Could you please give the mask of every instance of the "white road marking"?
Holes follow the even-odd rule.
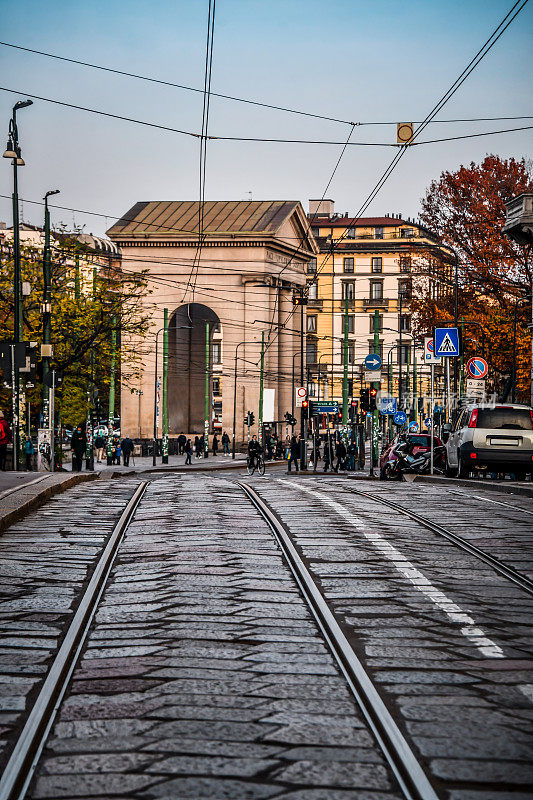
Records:
[[[500,501],[497,501],[489,498],[473,495],[467,495],[462,492],[455,490],[451,490],[452,493],[457,495],[468,499],[472,498],[480,500],[484,502],[488,502],[510,508],[511,509],[520,511],[527,514],[533,515],[533,511],[528,510],[520,507],[515,506],[511,504]]]
[[[533,684],[526,684],[518,687],[526,697],[526,698],[532,702],[533,702]]]
[[[282,479],[277,479],[280,483],[285,484],[294,489],[310,494],[332,508],[349,523],[364,535],[373,545],[379,551],[392,562],[397,571],[409,580],[415,588],[431,600],[453,622],[461,625],[460,632],[485,656],[491,658],[503,658],[504,654],[502,649],[486,635],[482,629],[476,626],[475,620],[467,613],[438,589],[394,546],[381,534],[367,530],[352,512],[328,496],[309,488],[294,484],[290,481]]]

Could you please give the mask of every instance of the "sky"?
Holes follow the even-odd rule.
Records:
[[[402,0],[328,0],[216,0],[212,82],[213,91],[356,122],[386,122],[390,124],[356,126],[351,142],[392,144],[396,141],[396,122],[422,120],[457,77],[510,8],[514,0]],[[42,225],[43,208],[28,201],[40,201],[47,190],[60,189],[61,194],[49,201],[77,211],[52,209],[52,224],[79,225],[99,236],[137,201],[199,199],[199,139],[34,100],[34,105],[19,112],[19,137],[26,166],[19,171],[24,221]],[[76,0],[19,0],[16,6],[1,0],[1,41],[194,87],[203,87],[208,0],[93,0],[89,3]],[[32,94],[193,132],[201,131],[202,94],[90,69],[0,45],[1,86],[16,92],[0,91],[0,125],[7,131],[13,103]],[[343,146],[337,145],[210,141],[207,146],[206,199],[300,200],[307,211],[308,199],[322,197]],[[532,97],[533,5],[528,4],[436,119],[533,115]],[[533,130],[411,147],[365,213],[417,216],[428,185],[445,170],[455,171],[462,164],[481,161],[487,153],[530,158],[533,153]],[[211,100],[209,130],[210,135],[345,141],[351,126],[215,98]],[[355,214],[396,152],[389,146],[348,147],[327,192],[339,213]],[[429,139],[532,125],[533,120],[432,123],[420,138]],[[0,219],[11,225],[12,172],[7,158],[0,166]]]

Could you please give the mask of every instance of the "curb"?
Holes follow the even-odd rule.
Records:
[[[6,510],[5,514],[0,507],[0,532],[2,532],[10,526],[19,521],[45,503],[50,497],[63,492],[79,483],[97,479],[99,476],[95,473],[75,474],[63,481],[58,482],[46,487],[33,496],[29,498],[19,506],[10,510]],[[18,491],[22,490],[25,486],[17,487]]]
[[[509,483],[490,481],[486,480],[482,481],[469,479],[463,479],[439,477],[425,475],[415,476],[415,483],[420,482],[430,484],[462,486],[469,489],[486,490],[490,491],[523,496],[533,498],[533,487],[509,482]]]

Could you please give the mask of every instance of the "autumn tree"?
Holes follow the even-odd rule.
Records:
[[[486,352],[492,369],[502,377],[511,373],[515,338],[514,326],[516,313],[517,386],[519,394],[524,400],[528,399],[528,383],[530,336],[527,325],[532,315],[525,298],[531,293],[532,272],[531,248],[519,245],[502,233],[506,216],[505,201],[533,188],[530,168],[524,159],[503,159],[494,155],[487,155],[481,164],[472,163],[453,172],[443,172],[439,178],[431,183],[422,202],[421,222],[437,235],[440,241],[454,251],[457,261],[459,282],[458,303],[458,316],[481,323],[485,332]],[[420,330],[428,331],[438,319],[454,319],[454,301],[453,292],[448,282],[438,298],[428,293],[428,281],[420,280],[412,303]],[[467,355],[475,352],[480,353],[480,332],[476,327],[465,326],[465,348]]]
[[[118,260],[112,261],[93,251],[72,235],[62,232],[56,239],[52,252],[52,339],[54,351],[53,367],[63,373],[63,386],[57,397],[57,408],[65,425],[75,425],[86,417],[89,387],[98,389],[101,408],[106,409],[110,376],[112,330],[116,330],[119,349],[117,356],[117,379],[124,368],[133,381],[139,370],[140,355],[128,342],[130,333],[141,334],[148,330],[149,314],[144,299],[148,291],[145,273],[124,273]],[[42,343],[43,256],[42,248],[23,246],[21,250],[21,280],[29,282],[32,294],[23,301],[24,340]],[[13,339],[13,254],[11,242],[3,246],[0,280],[0,340],[7,341]],[[28,395],[33,408],[41,410],[42,385],[38,381]],[[4,381],[0,395],[1,407],[10,409],[11,395]]]

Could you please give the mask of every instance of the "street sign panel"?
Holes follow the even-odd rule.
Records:
[[[424,363],[431,365],[441,364],[441,359],[434,356],[434,339],[431,337],[424,337]]]
[[[484,379],[488,372],[488,364],[486,360],[480,357],[475,356],[469,359],[466,365],[467,372],[472,378],[477,379]]]
[[[365,357],[364,365],[367,370],[379,370],[382,365],[382,359],[380,355],[376,354],[370,354]]]
[[[399,410],[401,411],[397,411],[394,415],[394,422],[398,425],[403,425],[407,421],[407,417],[404,411]]]
[[[377,382],[381,382],[381,371],[371,370],[364,370],[364,382],[371,382],[369,383]]]
[[[426,427],[426,428],[430,429],[432,426],[432,421],[430,417],[428,417],[424,419],[424,423]]]
[[[295,392],[295,406],[301,408],[303,402],[306,398],[307,394],[307,391],[305,387],[296,387]]]
[[[434,336],[435,350],[435,356],[440,357],[459,357],[460,353],[459,338],[459,329],[454,327],[448,328],[435,328]]]
[[[483,379],[467,379],[465,393],[467,397],[474,399],[483,399],[485,395],[486,387],[486,381]]]
[[[397,411],[397,399],[394,397],[383,397],[383,395],[380,399],[380,408],[381,414],[386,415],[394,415]]]
[[[419,431],[419,426],[418,422],[414,420],[410,422],[408,427],[410,432],[411,432],[415,433]]]
[[[314,413],[318,414],[329,413],[338,413],[338,402],[323,402],[321,403],[313,403],[313,409]]]

